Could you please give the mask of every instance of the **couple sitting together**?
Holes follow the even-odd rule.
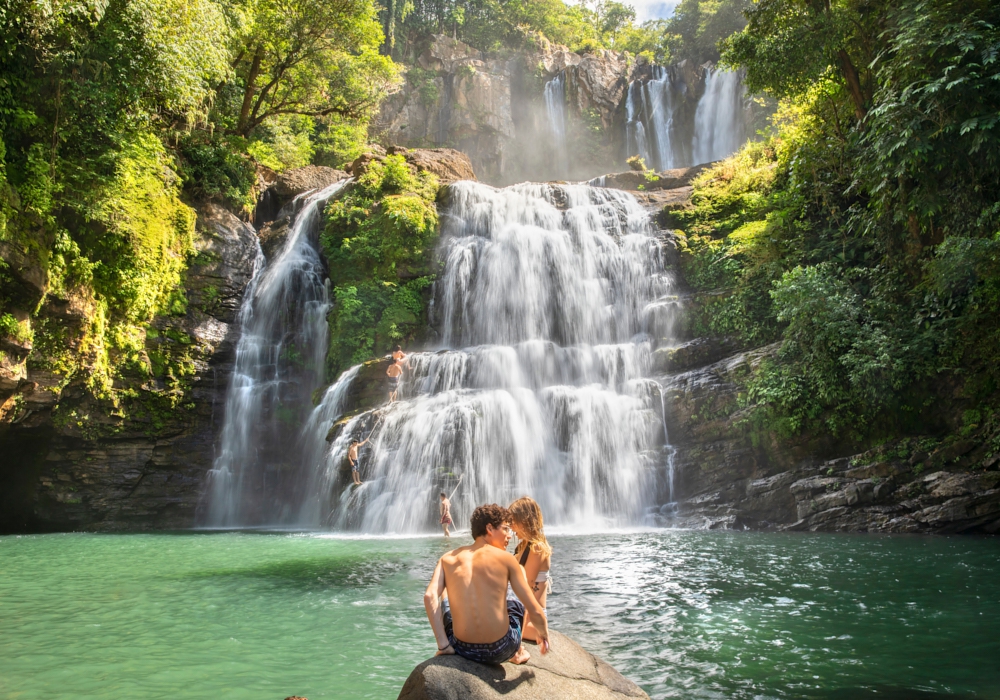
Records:
[[[476,662],[497,664],[507,661],[517,664],[524,664],[530,657],[521,640],[537,643],[542,654],[547,654],[549,647],[545,602],[549,586],[549,568],[551,549],[544,536],[541,510],[533,499],[524,496],[505,508],[495,504],[479,506],[471,515],[471,527],[474,543],[448,552],[438,561],[424,597],[425,608],[437,641],[438,655],[456,654]],[[518,537],[519,543],[514,556],[506,551],[513,531]]]

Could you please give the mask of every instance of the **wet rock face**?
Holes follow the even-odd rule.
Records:
[[[568,637],[552,630],[551,635],[552,649],[543,657],[535,646],[525,645],[532,657],[526,664],[520,666],[507,663],[496,665],[479,664],[454,655],[434,657],[417,666],[407,679],[399,695],[399,700],[490,700],[504,698],[511,700],[548,700],[552,698],[586,698],[590,700],[624,700],[628,698],[648,699],[648,695],[607,663],[584,650]]]
[[[629,61],[625,54],[602,49],[595,54],[586,55],[575,65],[566,68],[568,98],[578,112],[584,113],[592,109],[597,111],[606,130],[610,130],[616,122],[615,118],[627,88],[629,69]]]
[[[197,253],[188,270],[184,287],[189,304],[184,316],[156,317],[148,333],[145,352],[152,358],[181,353],[190,372],[183,402],[171,408],[160,400],[169,387],[159,386],[159,380],[136,376],[120,380],[136,393],[117,408],[94,398],[79,377],[67,385],[58,373],[29,367],[26,372],[25,412],[17,424],[0,426],[0,531],[89,529],[102,530],[185,528],[193,525],[205,472],[212,466],[214,435],[229,382],[238,330],[235,322],[243,294],[252,275],[258,248],[254,229],[223,208],[209,203],[199,209],[195,245]],[[86,299],[53,299],[52,314],[64,314],[68,342],[74,342],[73,319],[87,324]]]
[[[264,232],[269,229],[280,229],[287,224],[294,212],[293,203],[296,197],[310,191],[322,189],[349,176],[345,171],[323,166],[310,165],[286,171],[278,175],[271,174],[273,181],[261,190],[255,211],[254,226]]]
[[[514,125],[511,110],[510,73],[505,62],[484,59],[480,52],[447,36],[438,34],[418,60],[418,70],[412,71],[403,90],[384,101],[371,130],[373,136],[384,143],[407,147],[451,147],[468,154],[475,171],[494,180],[502,176],[505,159],[514,138]]]
[[[286,202],[303,193],[324,188],[347,177],[344,171],[323,166],[311,165],[284,172],[278,175],[273,188],[275,193]]]

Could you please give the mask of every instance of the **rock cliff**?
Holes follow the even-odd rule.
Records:
[[[399,700],[488,700],[503,698],[514,700],[528,700],[556,698],[598,700],[623,700],[627,698],[648,698],[647,694],[604,661],[587,652],[567,636],[553,631],[551,635],[552,650],[543,657],[534,646],[527,645],[532,657],[526,664],[518,666],[508,663],[497,665],[478,664],[456,656],[437,656],[417,666],[407,679],[399,695]]]
[[[585,180],[607,171],[612,164],[624,169],[626,156],[656,146],[654,129],[667,126],[651,123],[652,115],[663,112],[656,100],[667,99],[676,113],[670,119],[671,143],[681,144],[674,160],[683,165],[693,165],[696,113],[713,66],[684,63],[667,68],[654,66],[622,53],[605,50],[583,56],[563,47],[546,44],[539,50],[503,60],[492,58],[448,36],[436,35],[409,69],[403,89],[385,101],[371,129],[372,136],[384,144],[413,147],[450,146],[467,153],[483,180],[498,186],[526,180]],[[762,110],[739,95],[734,107],[741,133],[751,134]],[[637,121],[645,120],[649,143],[629,139]],[[652,80],[659,92],[642,91]],[[650,161],[652,167],[669,167]]]
[[[187,309],[182,316],[158,316],[148,328],[144,351],[154,376],[124,376],[118,405],[95,397],[81,376],[66,383],[57,368],[46,365],[46,354],[39,352],[27,363],[18,390],[21,399],[16,414],[0,426],[0,528],[6,531],[88,529],[106,530],[191,527],[204,476],[211,465],[218,412],[223,403],[237,337],[236,316],[259,251],[254,229],[218,205],[206,204],[199,208],[195,242],[196,254],[186,272]],[[83,336],[81,326],[89,322],[88,299],[52,297],[46,301],[46,320],[60,324],[71,347]]]

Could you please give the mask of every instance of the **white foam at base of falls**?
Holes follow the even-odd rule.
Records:
[[[440,351],[410,355],[398,402],[351,419],[331,446],[317,491],[328,499],[329,515],[323,519],[336,529],[375,533],[411,533],[436,528],[438,491],[456,489],[452,507],[456,522],[463,523],[475,506],[485,502],[507,503],[528,493],[541,502],[548,524],[594,528],[640,525],[665,485],[661,387],[648,376],[653,343],[670,335],[670,299],[673,285],[647,214],[628,193],[579,185],[557,186],[526,184],[499,190],[478,183],[462,182],[451,185],[440,254],[445,266],[435,293],[435,318],[445,347]],[[351,440],[365,435],[377,423],[372,443],[360,452],[362,487],[350,485],[342,465]]]

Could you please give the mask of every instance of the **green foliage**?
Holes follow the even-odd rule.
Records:
[[[35,346],[27,362],[65,377],[85,376],[93,394],[119,402],[137,399],[131,382],[153,375],[164,389],[148,390],[168,402],[154,411],[181,405],[193,370],[188,340],[150,327],[186,313],[188,302],[181,282],[193,252],[194,212],[182,199],[216,200],[248,217],[254,204],[258,163],[280,170],[317,160],[337,166],[359,154],[369,118],[398,79],[394,63],[376,51],[382,39],[371,0],[318,3],[259,0],[84,0],[59,3],[13,0],[0,5],[0,237],[19,258],[19,268],[46,282],[42,292],[0,264],[0,318],[5,332],[24,340],[33,328]],[[50,317],[46,297],[59,297],[85,318]],[[203,304],[215,301],[207,292]]]
[[[392,155],[373,161],[343,197],[330,203],[326,211],[327,223],[321,238],[321,245],[329,265],[335,303],[330,319],[331,339],[328,362],[331,375],[335,376],[351,365],[385,352],[392,345],[413,340],[425,322],[425,302],[423,294],[431,282],[430,261],[437,235],[438,222],[435,201],[438,185],[436,178],[428,173],[414,174],[402,156]]]
[[[31,344],[33,336],[30,325],[27,321],[19,322],[11,313],[3,313],[0,317],[0,337],[12,338],[22,344]]]
[[[407,69],[406,77],[410,84],[415,88],[420,97],[421,102],[425,108],[429,108],[436,104],[439,98],[440,91],[437,84],[437,74],[433,71],[423,69],[418,66],[413,66]]]
[[[282,115],[298,115],[322,118],[335,114],[363,121],[368,118],[380,100],[399,80],[392,61],[376,52],[383,39],[376,17],[376,9],[371,0],[343,0],[319,3],[308,0],[243,0],[230,7],[232,30],[231,53],[234,57],[235,75],[231,105],[227,105],[228,127],[242,136],[249,136],[261,125]]]
[[[428,34],[446,33],[484,52],[545,49],[550,42],[567,46],[573,51],[586,54],[602,49],[643,53],[659,62],[689,59],[699,64],[719,60],[717,42],[745,25],[741,12],[748,4],[746,0],[683,0],[670,20],[653,20],[636,25],[633,5],[613,0],[597,0],[593,2],[567,3],[560,0],[419,0],[413,3],[390,0],[383,14],[388,53],[397,56],[408,56],[419,53],[421,43]],[[401,32],[395,28],[399,23],[407,31]]]
[[[319,165],[340,168],[352,162],[365,151],[368,135],[367,123],[341,117],[337,115],[332,115],[327,119],[319,122],[313,138],[315,150],[314,163]]]
[[[253,161],[244,153],[247,149],[243,140],[235,137],[212,138],[203,132],[193,132],[181,138],[177,149],[180,163],[180,173],[186,190],[199,199],[219,201],[239,211],[250,213],[255,203],[253,191],[256,182],[256,171]]]
[[[873,201],[860,226],[873,235],[888,225],[906,231],[906,238],[896,244],[913,257],[924,247],[948,235],[990,236],[1000,230],[1000,181],[986,173],[995,173],[1000,164],[1000,11],[995,3],[927,0],[904,5],[891,14],[896,29],[885,43],[878,73],[878,88],[874,106],[866,120],[859,160],[860,178]]]

